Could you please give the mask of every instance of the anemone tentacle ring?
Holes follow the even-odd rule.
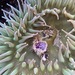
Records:
[[[16,0],[17,2],[17,7],[13,7],[12,5],[8,4],[7,4],[10,8],[9,10],[5,9],[7,10],[2,9],[4,16],[1,17],[4,18],[6,22],[2,23],[0,21],[0,75],[75,75],[75,0]]]

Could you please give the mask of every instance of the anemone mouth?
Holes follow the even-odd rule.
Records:
[[[58,75],[74,74],[75,64],[74,58],[75,42],[75,38],[74,33],[75,23],[74,18],[75,20],[75,15],[73,15],[67,12],[68,11],[67,8],[70,9],[74,9],[74,8],[73,4],[72,6],[73,0],[71,0],[66,3],[67,0],[63,1],[61,0],[56,2],[57,1],[49,0],[45,0],[47,1],[41,0],[30,0],[23,2],[22,0],[21,3],[17,0],[19,9],[17,9],[10,5],[8,3],[8,6],[10,6],[11,10],[10,12],[3,10],[4,16],[3,18],[6,19],[7,23],[0,23],[0,25],[3,27],[0,27],[0,48],[0,62],[1,66],[0,67],[0,74],[3,75],[28,75],[32,74],[43,75],[49,75],[49,74],[53,75],[57,74]],[[67,22],[71,22],[73,25],[73,26],[69,23]],[[49,56],[48,57],[48,59],[45,58],[47,58],[45,55]],[[38,47],[40,48],[42,49],[38,49]],[[62,74],[62,70],[63,68],[63,72]],[[53,7],[55,6],[56,8]],[[66,20],[69,19],[71,20]],[[66,33],[66,38],[65,36]],[[59,5],[58,2],[59,1]],[[37,47],[36,45],[37,43]],[[63,2],[63,5],[62,3]],[[52,8],[49,8],[50,7]],[[48,54],[45,54],[46,53]]]

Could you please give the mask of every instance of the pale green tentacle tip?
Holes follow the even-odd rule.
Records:
[[[68,73],[70,72],[66,69],[63,69],[62,71],[63,75],[71,75],[71,73]]]
[[[40,67],[41,71],[44,71],[45,70],[45,66],[42,60],[40,62]]]
[[[24,61],[24,60],[26,53],[25,51],[21,56],[20,55],[19,61]]]
[[[22,72],[22,74],[20,75],[28,75],[24,72],[26,71]]]
[[[63,75],[75,75],[75,71],[73,70],[71,70],[67,68],[68,69],[63,69],[62,71]]]
[[[62,53],[62,46],[63,48],[62,43],[59,49],[58,56],[59,63],[60,62],[64,63],[65,61],[64,57]]]
[[[30,60],[29,58],[28,63],[29,69],[33,69],[34,66],[36,61],[34,59]]]
[[[50,72],[52,72],[52,61],[49,61],[49,64],[47,66],[47,70]]]
[[[59,70],[58,60],[56,58],[56,61],[54,63],[54,68],[55,70]]]
[[[38,72],[38,68],[36,66],[34,69],[34,74],[36,75]]]
[[[15,56],[15,58],[19,58],[20,57],[20,53],[18,51]]]
[[[27,64],[25,63],[27,62],[23,62],[22,65],[23,68],[25,68]]]
[[[69,57],[69,60],[70,62],[74,62],[74,59],[71,57]]]
[[[75,68],[75,60],[71,57],[69,58],[70,64],[69,62],[70,68],[71,66],[74,70]]]

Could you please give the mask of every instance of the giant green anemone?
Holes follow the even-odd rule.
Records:
[[[3,18],[7,21],[5,23],[1,23],[0,21],[0,58],[0,75],[75,75],[75,19],[75,14],[74,16],[75,10],[75,0],[23,0],[17,0],[18,4],[18,8],[16,8],[9,4],[7,4],[11,9],[10,11],[2,10],[4,14]],[[46,52],[47,53],[48,57],[45,61],[45,57],[43,56]],[[41,45],[36,48],[35,49],[37,42],[42,42],[39,44]],[[45,48],[45,51],[41,51],[40,53],[39,49],[37,50],[38,47],[42,49]],[[46,48],[45,45],[46,43]],[[44,46],[42,46],[43,44]],[[34,49],[33,47],[34,45]]]

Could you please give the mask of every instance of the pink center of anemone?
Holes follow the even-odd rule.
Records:
[[[35,45],[37,49],[45,50],[46,48],[46,43],[44,42],[39,42],[35,44]]]

